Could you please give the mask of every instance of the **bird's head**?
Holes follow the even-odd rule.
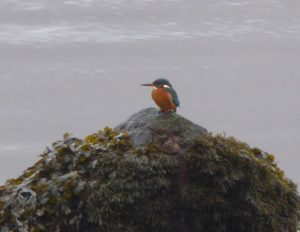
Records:
[[[170,82],[167,79],[161,78],[156,80],[153,83],[149,84],[142,84],[142,86],[149,86],[155,88],[172,88],[172,86]]]

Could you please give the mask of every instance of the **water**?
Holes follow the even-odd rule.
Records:
[[[178,113],[216,133],[226,133],[276,155],[279,165],[289,177],[299,184],[300,180],[298,145],[300,138],[300,107],[300,77],[300,2],[296,0],[283,1],[279,0],[253,0],[249,1],[227,0],[214,1],[204,0],[75,0],[29,0],[25,2],[20,0],[1,0],[0,5],[0,103],[1,107],[0,122],[0,183],[4,183],[7,178],[15,177],[37,160],[40,153],[54,141],[61,138],[64,132],[71,132],[74,136],[83,137],[106,126],[115,126],[140,109],[154,105],[150,98],[150,90],[139,86],[160,77],[168,78],[177,90],[181,103],[181,107]]]

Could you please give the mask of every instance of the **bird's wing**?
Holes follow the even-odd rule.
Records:
[[[180,104],[176,91],[172,88],[166,88],[166,89],[172,96],[172,100],[173,102],[177,107],[181,105]]]

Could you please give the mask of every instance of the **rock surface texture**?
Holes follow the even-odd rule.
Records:
[[[274,156],[229,137],[208,133],[205,129],[174,113],[160,113],[153,108],[142,110],[114,129],[107,128],[83,139],[71,138],[67,133],[62,140],[56,142],[41,155],[41,159],[17,178],[8,180],[5,186],[0,186],[0,232],[17,231],[23,232],[52,231],[67,231],[140,232],[147,231],[192,232],[196,231],[215,232],[269,232],[296,232],[299,221],[299,196],[294,183],[288,179],[274,161]]]
[[[151,143],[160,144],[168,152],[174,153],[182,151],[185,147],[197,138],[203,134],[207,133],[207,130],[182,117],[177,114],[173,112],[161,113],[157,109],[153,108],[148,108],[137,113],[132,116],[127,120],[115,128],[122,132],[127,132],[131,138],[132,142],[135,146],[143,145]]]

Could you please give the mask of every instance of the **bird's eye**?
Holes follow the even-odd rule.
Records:
[[[164,88],[172,88],[168,85],[163,85]]]

